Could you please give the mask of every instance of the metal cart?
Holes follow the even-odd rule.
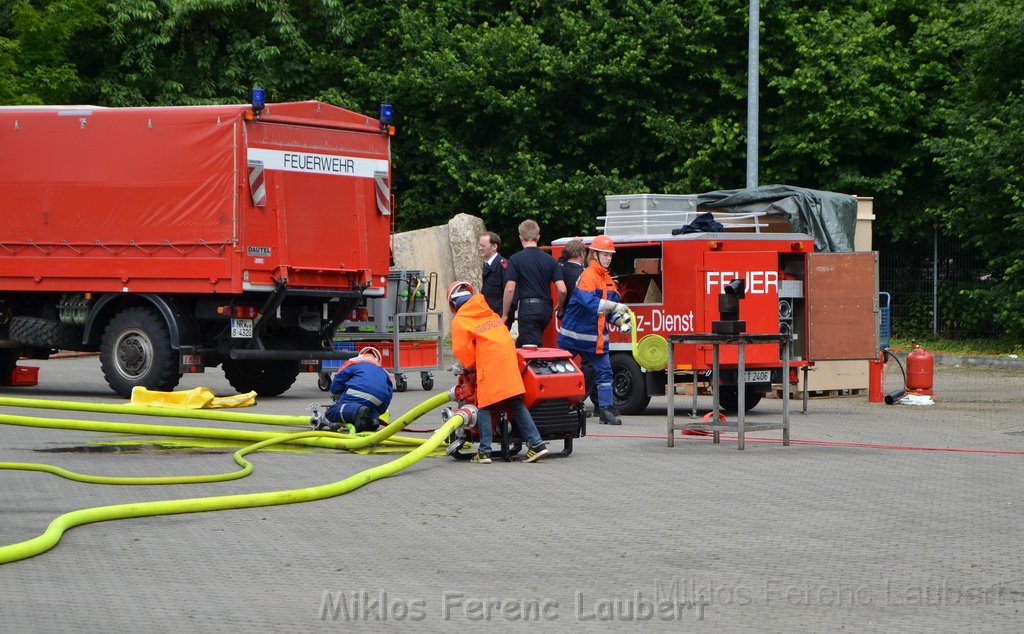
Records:
[[[424,275],[422,270],[393,270],[389,275],[387,297],[370,299],[366,306],[354,311],[353,318],[343,323],[334,336],[334,349],[356,351],[365,346],[373,346],[381,352],[384,368],[393,372],[396,391],[405,392],[408,388],[407,372],[419,372],[423,390],[432,390],[434,385],[433,371],[443,370],[443,313],[433,311],[436,300],[437,274]],[[322,391],[328,391],[333,374],[345,361],[322,361],[318,385]]]

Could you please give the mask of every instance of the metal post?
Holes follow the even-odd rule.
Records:
[[[737,450],[745,450],[745,346],[745,342],[741,338],[738,343],[737,393]]]
[[[933,335],[937,336],[938,332],[938,317],[939,313],[937,288],[938,284],[938,223],[933,223],[933,274],[932,278],[933,286],[932,292],[933,306]]]
[[[758,151],[759,147],[758,132],[759,97],[759,0],[750,0],[748,34],[748,70],[747,125],[746,187],[754,187],[758,186]]]
[[[675,405],[674,401],[675,391],[675,374],[674,351],[674,346],[670,340],[667,355],[667,384],[666,388],[667,398],[667,447],[674,447],[674,423]]]

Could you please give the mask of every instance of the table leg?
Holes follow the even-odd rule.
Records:
[[[785,388],[783,392],[783,446],[789,446],[790,442],[790,417],[788,381],[790,361],[790,352],[788,343],[784,342],[782,345],[783,351],[783,383]]]
[[[720,349],[718,343],[712,344],[713,354],[712,382],[713,396],[712,425],[718,425],[720,414],[720,390],[721,386],[719,369]],[[712,434],[713,438],[713,443],[718,444],[720,441],[720,434],[719,430],[714,430]]]
[[[667,384],[666,388],[667,396],[667,447],[674,447],[674,413],[675,379],[674,346],[670,341],[668,348],[667,361]]]
[[[741,341],[738,346],[737,402],[738,406],[737,419],[737,430],[738,434],[737,445],[738,450],[745,450],[745,343]]]

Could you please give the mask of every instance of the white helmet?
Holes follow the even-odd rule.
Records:
[[[453,313],[457,312],[459,306],[466,301],[469,297],[473,295],[475,291],[474,287],[469,282],[459,281],[455,281],[449,287],[446,296],[450,309]]]
[[[382,365],[382,356],[380,352],[375,348],[371,346],[367,346],[359,350],[359,356],[368,357],[374,360],[378,365]]]

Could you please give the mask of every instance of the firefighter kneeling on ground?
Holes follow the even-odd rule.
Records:
[[[594,388],[597,393],[598,405],[595,412],[601,424],[622,425],[613,402],[612,384],[613,378],[609,353],[609,326],[615,326],[627,333],[631,327],[627,305],[619,303],[620,295],[616,284],[609,274],[609,269],[615,249],[613,241],[605,235],[599,235],[589,244],[588,266],[581,274],[567,301],[557,340],[558,347],[581,355],[585,361],[589,361],[594,371]]]
[[[393,394],[392,382],[389,373],[381,366],[382,358],[380,352],[375,348],[367,346],[360,350],[357,356],[346,361],[334,376],[330,388],[330,392],[335,401],[323,414],[315,416],[311,422],[315,429],[338,430],[342,424],[352,424],[357,432],[375,431],[379,425],[379,418],[389,407]]]
[[[533,463],[549,454],[523,398],[526,390],[519,368],[514,340],[499,315],[489,307],[484,296],[476,292],[469,282],[455,281],[448,289],[447,298],[450,309],[455,316],[452,322],[452,348],[458,362],[453,370],[457,373],[464,371],[476,371],[476,404],[478,408],[478,421],[479,441],[478,452],[470,461],[481,464],[491,464],[491,446],[493,435],[491,407],[499,405],[507,409],[528,448],[524,462]]]

